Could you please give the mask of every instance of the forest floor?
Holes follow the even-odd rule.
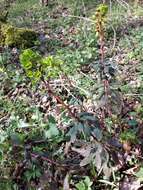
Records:
[[[18,27],[24,27],[32,29],[38,33],[39,37],[34,46],[30,49],[42,57],[55,57],[55,60],[63,60],[62,71],[58,72],[53,70],[52,77],[56,75],[53,79],[37,82],[36,84],[27,77],[19,58],[25,50],[20,49],[16,47],[0,47],[0,189],[13,190],[128,190],[139,190],[143,189],[143,101],[143,59],[142,55],[143,47],[143,7],[140,5],[134,5],[121,1],[114,3],[110,2],[106,24],[105,41],[104,48],[105,56],[104,60],[105,66],[105,72],[110,84],[109,90],[110,96],[108,100],[104,93],[104,85],[100,78],[100,58],[99,41],[93,26],[92,18],[99,3],[92,1],[77,1],[71,0],[51,1],[47,7],[42,7],[37,0],[17,0],[12,5],[9,10],[8,22]]]

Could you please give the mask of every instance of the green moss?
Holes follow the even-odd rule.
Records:
[[[32,30],[23,28],[18,28],[8,24],[2,24],[0,30],[0,45],[4,45],[12,47],[24,48],[28,48],[33,46],[35,41],[37,40],[37,33]]]

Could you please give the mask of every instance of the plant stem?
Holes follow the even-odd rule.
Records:
[[[63,100],[62,100],[60,96],[56,95],[51,88],[49,84],[49,81],[47,81],[43,80],[44,83],[48,90],[48,93],[53,97],[60,103],[62,104],[62,105],[68,112],[71,117],[78,121],[80,121],[80,120],[74,112],[72,112],[70,107],[68,106],[70,105],[65,104]]]
[[[97,15],[97,31],[99,35],[100,47],[100,55],[101,71],[101,78],[103,81],[105,96],[107,96],[108,98],[109,94],[109,82],[107,78],[106,79],[105,70],[105,66],[104,59],[105,55],[104,48],[105,44],[104,46],[105,42],[104,33],[103,19],[101,13],[98,12]],[[110,116],[111,113],[109,108],[108,101],[107,103],[107,112]]]

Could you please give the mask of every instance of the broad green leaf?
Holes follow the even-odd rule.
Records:
[[[55,119],[56,118],[51,115],[49,115],[48,118],[49,123],[56,123]]]
[[[140,168],[140,170],[134,175],[141,181],[143,181],[143,167]]]
[[[49,129],[44,131],[46,139],[47,138],[51,138],[55,136],[58,136],[59,135],[59,131],[56,125],[51,123],[50,122],[50,126]]]
[[[29,124],[22,120],[19,120],[18,123],[17,127],[20,128],[26,128],[30,126]]]
[[[132,119],[128,121],[128,125],[132,127],[134,127],[138,125],[138,122],[134,119]]]
[[[99,141],[101,141],[103,136],[102,133],[101,129],[100,129],[96,127],[91,131],[91,134]]]
[[[70,136],[70,141],[73,142],[77,139],[76,138],[78,131],[78,127],[77,129],[76,125],[72,127],[71,127],[69,131],[66,136]]]

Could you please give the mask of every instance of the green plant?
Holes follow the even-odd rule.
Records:
[[[108,163],[109,157],[108,153],[104,148],[100,142],[101,140],[102,142],[102,131],[99,123],[98,118],[91,114],[85,112],[78,114],[72,111],[69,105],[66,105],[60,96],[56,95],[53,91],[50,86],[49,81],[51,78],[55,78],[63,71],[62,67],[63,63],[60,59],[55,56],[50,56],[43,58],[36,52],[33,52],[33,51],[29,49],[24,51],[23,52],[20,56],[20,60],[22,65],[25,70],[27,75],[32,81],[34,83],[38,82],[39,80],[43,81],[47,89],[47,92],[59,102],[61,103],[63,108],[65,108],[69,115],[74,121],[69,131],[66,135],[67,137],[70,136],[70,142],[74,142],[78,139],[84,140],[85,139],[89,141],[90,142],[90,138],[91,136],[96,139],[96,143],[88,143],[91,145],[90,150],[88,154],[84,156],[85,158],[81,161],[81,165],[85,166],[93,162],[94,163],[98,160],[101,164],[97,165],[96,163],[96,167],[97,171],[102,170],[103,170],[104,174],[108,177],[110,176],[110,170],[107,165]],[[49,138],[53,133],[57,134],[59,133],[57,129],[53,127],[47,131],[46,131],[45,135]],[[99,7],[96,12],[101,11],[102,17],[106,16],[105,15],[106,9],[104,9],[104,6],[101,6],[101,10]],[[102,28],[100,32],[99,30],[100,38],[103,34]],[[103,46],[101,45],[102,54],[103,52]],[[100,39],[102,44],[104,39]],[[35,72],[40,74],[36,75],[35,76]],[[99,157],[96,155],[100,154],[100,156]],[[73,150],[77,151],[77,148]],[[102,22],[100,27],[102,27]],[[100,23],[100,20],[97,22]]]
[[[40,170],[37,166],[36,168],[36,165],[31,165],[29,169],[24,173],[25,178],[29,181],[31,181],[33,179],[38,178],[42,175]]]
[[[51,87],[50,88],[49,82],[51,78],[55,78],[59,76],[63,70],[62,68],[63,62],[62,60],[55,56],[50,56],[43,58],[38,54],[29,49],[28,49],[24,51],[23,52],[20,56],[20,60],[22,65],[25,70],[27,75],[31,80],[33,84],[36,84],[41,78],[41,81],[43,81],[47,89],[47,93],[48,93],[53,97],[59,102],[62,104],[63,108],[65,108],[68,112],[71,117],[75,119],[77,119],[76,115],[72,112],[69,106],[70,105],[66,105],[60,96],[56,95]]]
[[[120,138],[123,142],[127,142],[125,141],[132,143],[136,143],[137,141],[137,137],[135,131],[131,130],[127,130],[123,132],[120,134]]]
[[[59,76],[61,71],[61,67],[63,64],[63,63],[58,57],[54,56],[49,56],[44,58],[43,59],[39,53],[35,52],[30,49],[27,49],[23,51],[23,52],[20,56],[20,61],[22,65],[25,70],[27,75],[32,81],[34,83],[38,82],[41,79],[46,79]]]
[[[38,81],[39,81],[39,80],[41,77],[41,72],[40,67],[41,57],[38,53],[33,51],[29,49],[25,49],[27,50],[24,50],[22,54],[20,56],[20,61],[23,67],[24,68],[27,75],[32,81],[34,83]]]
[[[75,185],[77,190],[92,190],[91,186],[92,186],[93,183],[87,175],[84,180],[78,181],[80,182]]]

